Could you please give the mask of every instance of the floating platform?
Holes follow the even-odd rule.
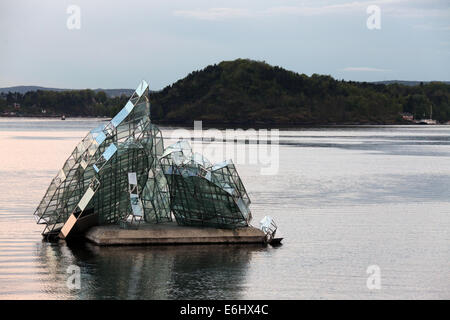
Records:
[[[232,229],[220,229],[204,227],[180,226],[175,223],[153,224],[142,223],[137,229],[124,229],[117,225],[97,226],[93,227],[86,232],[85,237],[93,243],[101,246],[118,245],[168,245],[191,244],[233,244],[244,243],[253,244],[258,243],[263,244],[265,241],[265,234],[259,229],[252,227],[248,227]]]

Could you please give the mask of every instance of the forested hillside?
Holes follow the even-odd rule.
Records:
[[[202,70],[193,72],[186,77],[152,96],[154,118],[159,120],[192,123],[192,119],[213,122],[226,123],[305,124],[356,123],[401,123],[400,113],[406,112],[414,114],[416,118],[429,117],[430,105],[433,105],[433,118],[443,122],[450,120],[450,85],[443,83],[432,83],[415,86],[392,84],[388,85],[356,82],[338,81],[329,76],[315,74],[309,77],[303,74],[299,74],[261,62],[239,59],[234,61],[224,62],[217,65],[209,66]]]
[[[411,113],[417,118],[429,117],[431,105],[433,109],[433,118],[441,122],[450,121],[450,85],[439,82],[416,85],[362,83],[336,80],[329,76],[316,74],[309,76],[289,71],[282,68],[251,60],[240,59],[209,66],[193,73],[160,91],[151,93],[151,111],[153,120],[164,123],[191,124],[195,120],[201,120],[211,124],[250,125],[254,124],[277,125],[375,123],[381,124],[403,123],[400,113]],[[64,114],[68,116],[113,116],[126,102],[128,97],[124,95],[112,98],[103,93],[90,90],[72,90],[63,92],[41,91],[1,94],[0,99],[0,114],[13,113],[20,115],[45,115],[55,115]]]

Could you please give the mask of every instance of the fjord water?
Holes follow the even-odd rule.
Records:
[[[0,118],[0,299],[283,299],[338,299],[363,298],[374,299],[397,298],[416,299],[431,298],[450,299],[450,126],[360,126],[304,128],[280,130],[279,149],[279,169],[276,175],[260,175],[260,165],[238,163],[237,168],[252,200],[253,226],[266,215],[273,216],[279,227],[279,235],[285,238],[281,247],[235,246],[116,247],[101,248],[88,244],[81,246],[69,246],[63,242],[46,244],[41,238],[42,226],[35,224],[33,213],[51,180],[79,140],[102,119],[71,119],[65,120]],[[81,288],[73,291],[67,287],[69,265],[79,265],[81,273]],[[381,288],[369,290],[367,268],[373,264],[380,268]],[[162,128],[164,137],[170,137],[174,128]],[[221,143],[216,141],[215,146],[220,149]]]

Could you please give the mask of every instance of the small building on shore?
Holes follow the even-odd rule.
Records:
[[[399,114],[401,115],[403,120],[409,121],[413,122],[411,121],[414,121],[414,117],[413,114],[409,113],[403,113]]]

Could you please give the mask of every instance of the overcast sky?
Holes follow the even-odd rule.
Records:
[[[368,81],[397,79],[406,80],[450,80],[450,0],[381,0],[377,1],[329,0],[300,1],[288,0],[234,0],[220,1],[208,0],[148,1],[132,0],[122,1],[100,0],[0,0],[0,87],[19,85],[36,85],[63,88],[133,88],[143,79],[149,81],[151,89],[157,90],[185,76],[190,72],[221,61],[242,58],[260,60],[308,75],[315,73],[331,75],[338,79]],[[366,13],[369,5],[377,5],[380,9],[380,29],[369,29],[366,22],[371,14]],[[80,8],[80,29],[69,29],[67,8],[73,4]]]

